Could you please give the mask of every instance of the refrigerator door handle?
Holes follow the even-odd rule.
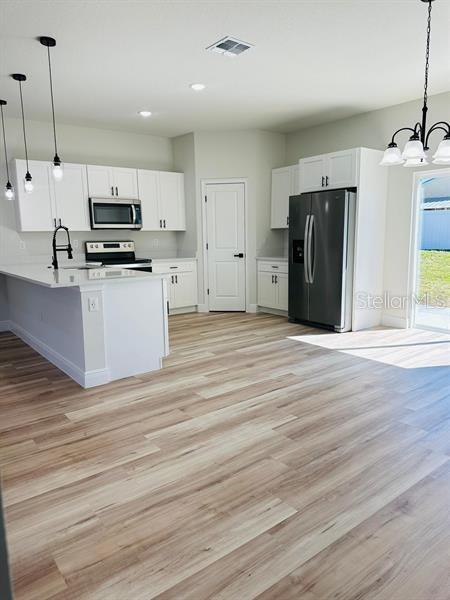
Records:
[[[307,283],[311,283],[309,282],[308,263],[308,244],[309,224],[311,216],[309,213],[306,217],[305,229],[304,234],[304,272],[305,282]]]
[[[315,228],[315,224],[314,215],[311,215],[310,222],[309,234],[308,239],[308,254],[309,276],[309,283],[313,283],[314,277],[314,267],[312,258],[313,256],[312,248],[313,231]]]

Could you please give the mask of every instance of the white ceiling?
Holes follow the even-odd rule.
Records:
[[[1,94],[8,102],[8,116],[19,116],[17,83],[7,77],[11,72],[24,72],[30,79],[23,88],[27,118],[49,120],[50,114],[46,51],[35,39],[39,34],[56,37],[57,45],[52,54],[57,118],[59,122],[172,136],[195,130],[260,128],[278,131],[289,131],[417,98],[422,95],[426,7],[420,0],[258,0],[225,1],[71,0],[0,0],[0,72]],[[430,94],[450,90],[450,0],[435,0],[434,9],[430,85]],[[205,51],[205,47],[227,34],[252,43],[256,46],[238,59],[230,59]],[[208,88],[196,94],[187,87],[192,82],[204,82]],[[145,121],[135,113],[145,107],[155,114]]]

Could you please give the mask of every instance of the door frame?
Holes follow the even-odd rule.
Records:
[[[248,247],[248,205],[247,198],[248,178],[216,178],[214,179],[201,179],[201,204],[202,234],[201,254],[203,266],[204,307],[206,312],[210,312],[209,296],[207,292],[209,285],[209,266],[207,256],[206,244],[207,236],[207,212],[205,198],[208,184],[243,184],[244,188],[244,225],[245,247],[245,258],[244,262],[245,276],[245,302],[246,312],[250,312],[249,297],[249,267],[248,262],[249,258]]]
[[[436,168],[432,170],[413,172],[412,210],[411,219],[409,256],[408,283],[407,291],[408,295],[407,324],[407,328],[412,328],[415,323],[415,307],[413,299],[415,292],[416,279],[418,270],[418,262],[416,253],[419,231],[419,187],[423,179],[435,176],[450,176],[450,168]],[[429,327],[427,330],[442,332],[443,330]]]

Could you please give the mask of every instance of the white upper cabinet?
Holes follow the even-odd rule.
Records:
[[[143,170],[138,170],[138,196],[141,202],[142,220],[142,231],[154,231],[160,229],[159,204],[159,171]]]
[[[299,168],[297,164],[292,166],[272,169],[271,209],[271,228],[284,229],[288,228],[289,220],[289,197],[299,193]]]
[[[16,159],[13,163],[16,210],[18,224],[18,229],[23,232],[32,231],[50,231],[54,228],[55,210],[50,193],[50,163],[41,161],[29,161],[29,169],[34,187],[33,191],[29,194],[24,191],[24,180],[27,169],[25,160]]]
[[[112,170],[114,190],[116,196],[123,198],[138,199],[138,189],[137,170],[129,168],[120,168],[114,167]]]
[[[358,148],[349,150],[332,153],[307,158],[299,160],[300,174],[300,193],[304,192],[319,191],[325,189],[334,189],[348,187],[354,187],[357,185],[358,169]]]
[[[159,202],[160,217],[162,220],[163,229],[170,230],[185,230],[186,226],[185,219],[184,175],[183,173],[164,172],[160,172],[159,185],[159,189],[160,193]]]
[[[83,231],[90,230],[88,211],[88,204],[86,170],[85,165],[63,163],[64,175],[61,181],[55,182],[52,176],[52,166],[50,162],[42,161],[29,161],[29,168],[34,186],[33,192],[29,194],[25,193],[23,183],[26,171],[26,163],[23,159],[13,161],[16,183],[16,209],[18,220],[18,229],[23,232],[28,231],[52,231],[57,224],[61,223],[73,231]]]
[[[63,167],[64,171],[64,175],[62,181],[55,181],[50,174],[50,191],[55,209],[55,216],[61,223],[72,231],[86,231],[90,230],[90,222],[89,218],[86,165],[64,163]]]
[[[357,148],[349,150],[333,153],[328,155],[328,187],[334,189],[348,187],[356,187],[357,183],[357,174],[358,152]]]
[[[186,230],[185,216],[184,173],[178,173],[142,170],[138,170],[139,196],[141,201],[143,225],[142,230]]]
[[[136,169],[116,167],[92,165],[87,166],[88,185],[89,197],[102,197],[106,198],[110,196],[134,199],[138,197],[138,190],[137,173]]]

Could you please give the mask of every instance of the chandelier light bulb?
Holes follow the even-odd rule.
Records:
[[[428,164],[428,161],[426,157],[422,159],[418,158],[413,158],[407,159],[403,166],[406,167],[419,167],[424,166]]]
[[[422,143],[419,139],[414,139],[413,136],[406,144],[402,156],[403,160],[415,159],[419,160],[426,159],[426,155]]]
[[[395,143],[391,143],[385,151],[382,159],[380,163],[381,166],[391,166],[403,164],[404,161],[400,150]]]
[[[450,136],[446,136],[440,143],[435,154],[433,156],[433,163],[438,164],[450,164]]]

